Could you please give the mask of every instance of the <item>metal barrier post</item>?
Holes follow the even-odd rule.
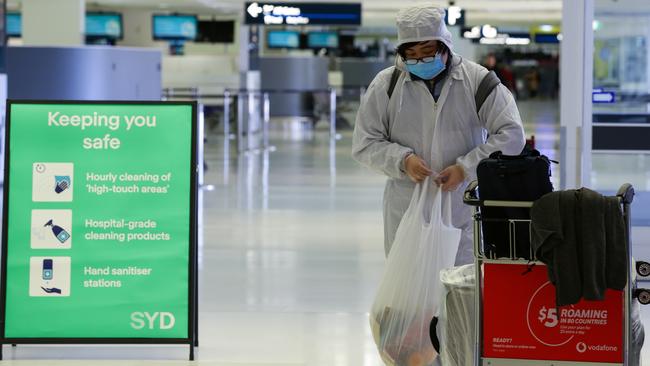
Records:
[[[337,139],[336,132],[336,102],[337,104],[336,97],[337,99],[336,91],[333,87],[331,90],[330,88],[330,138],[335,141]]]
[[[224,153],[227,157],[229,155],[230,147],[230,102],[231,104],[230,96],[230,92],[225,90],[224,95],[224,109],[223,122],[224,126],[223,127],[225,141],[224,139]]]
[[[269,146],[269,136],[270,114],[270,97],[268,92],[263,93],[263,148],[268,150]]]
[[[224,127],[224,146],[223,169],[223,175],[224,183],[226,186],[229,182],[230,168],[230,125],[231,103],[231,94],[227,89],[224,93],[224,115],[223,119]]]
[[[248,99],[247,136],[247,151],[253,151],[255,142],[252,136],[259,132],[257,129],[259,121],[256,116],[254,117],[256,113],[255,103],[255,99],[256,95],[252,92],[248,91]]]
[[[242,153],[245,149],[244,144],[243,138],[244,140],[244,101],[242,97],[243,92],[238,92],[237,97],[238,101],[237,102],[238,106],[237,115],[238,126],[237,137],[238,152]]]

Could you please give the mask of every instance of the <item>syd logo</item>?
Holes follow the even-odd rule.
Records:
[[[138,330],[148,329],[152,330],[156,329],[165,330],[169,330],[174,328],[175,322],[175,318],[173,314],[168,312],[155,312],[150,314],[149,312],[135,312],[131,314],[131,322],[130,324],[133,329]]]

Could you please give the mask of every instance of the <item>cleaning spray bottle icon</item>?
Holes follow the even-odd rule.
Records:
[[[66,230],[59,226],[53,224],[53,220],[49,220],[44,226],[53,228],[51,229],[54,235],[60,242],[61,243],[65,243],[70,237],[70,235]]]

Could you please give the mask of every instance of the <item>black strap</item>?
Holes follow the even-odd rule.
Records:
[[[397,83],[402,73],[396,66],[392,74],[388,90],[387,91],[388,96],[389,100],[391,98]]]
[[[481,108],[487,98],[496,87],[501,83],[499,79],[496,74],[491,70],[482,80],[479,86],[475,95],[476,111],[480,111]],[[391,98],[402,71],[395,67],[392,73],[390,83],[387,92],[389,100]]]
[[[485,101],[494,89],[501,83],[494,71],[490,71],[483,79],[480,84],[475,95],[476,111],[479,112],[481,108]]]

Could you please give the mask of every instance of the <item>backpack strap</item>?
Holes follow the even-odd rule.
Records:
[[[482,80],[479,86],[475,95],[476,111],[480,111],[481,108],[487,98],[491,93],[501,82],[497,76],[493,71],[490,71]],[[397,68],[395,68],[392,73],[390,83],[387,92],[389,100],[391,98],[402,71]]]
[[[497,76],[494,71],[490,71],[483,79],[480,84],[475,95],[476,111],[479,112],[481,108],[485,101],[491,93],[501,82]]]
[[[390,83],[387,92],[389,100],[391,98],[397,83],[402,73],[403,72],[396,67],[395,68],[392,73]]]

